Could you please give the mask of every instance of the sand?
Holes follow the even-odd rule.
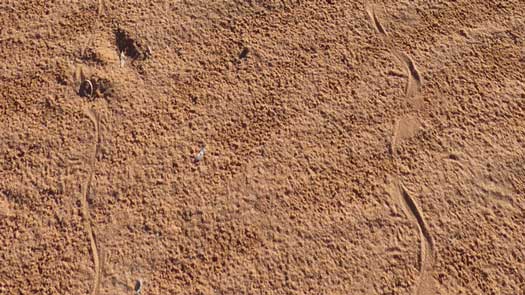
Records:
[[[0,294],[133,294],[141,279],[141,294],[525,294],[525,1],[335,1],[1,1],[0,19]]]

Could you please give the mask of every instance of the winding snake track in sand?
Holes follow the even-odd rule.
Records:
[[[99,293],[100,277],[101,270],[100,267],[100,259],[94,235],[91,224],[88,205],[87,198],[91,189],[92,181],[95,169],[96,160],[100,145],[100,140],[99,123],[98,116],[93,109],[86,110],[86,114],[94,125],[95,131],[95,140],[94,148],[89,160],[89,174],[82,188],[82,196],[81,201],[82,209],[82,213],[84,221],[84,226],[90,241],[90,243],[93,259],[95,271],[95,276],[91,293],[91,295],[95,295]]]
[[[421,257],[420,258],[421,271],[423,271],[432,265],[433,261],[434,251],[434,244],[425,221],[423,215],[415,202],[409,194],[403,184],[399,181],[398,185],[402,200],[405,206],[416,221],[423,238],[421,239],[422,245]]]
[[[368,6],[366,9],[367,13],[368,13],[373,25],[377,32],[385,36],[387,35],[386,31],[382,25],[380,21],[375,12],[375,7],[371,6]]]
[[[405,93],[408,97],[416,95],[420,93],[422,85],[422,79],[420,74],[416,67],[414,62],[411,57],[407,54],[394,48],[395,47],[392,41],[388,36],[384,24],[383,26],[380,19],[377,15],[375,11],[377,9],[373,6],[367,6],[366,10],[370,18],[372,25],[385,43],[391,52],[400,62],[404,64],[406,68],[408,73],[408,77],[407,82],[405,89]]]
[[[403,63],[405,64],[408,74],[408,78],[405,90],[405,94],[409,97],[417,95],[421,92],[422,82],[422,78],[413,61],[406,53],[394,50],[393,49],[393,54]]]
[[[434,294],[434,290],[433,281],[431,276],[431,272],[434,262],[435,252],[434,243],[427,226],[423,214],[400,180],[397,180],[396,183],[399,200],[407,216],[411,216],[417,222],[419,231],[421,238],[421,250],[419,255],[420,275],[414,294]],[[387,45],[392,54],[402,62],[406,67],[408,74],[408,78],[405,90],[405,95],[409,97],[421,94],[422,79],[412,59],[405,53],[395,49],[392,40],[388,39],[385,28],[376,14],[374,7],[367,7],[366,9],[373,26],[380,35]],[[398,120],[395,127],[391,147],[392,156],[395,157],[395,147],[399,122]]]
[[[412,216],[416,221],[421,235],[421,248],[419,257],[420,273],[420,278],[416,288],[415,294],[434,294],[432,284],[431,271],[433,267],[435,254],[434,243],[427,226],[423,215],[421,211],[414,200],[410,195],[400,180],[397,184],[403,206],[407,214]]]

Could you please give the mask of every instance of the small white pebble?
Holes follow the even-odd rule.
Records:
[[[203,146],[200,151],[195,158],[196,163],[197,162],[199,162],[203,159],[205,152],[205,147]]]
[[[126,58],[124,50],[123,52],[122,50],[119,57],[120,61],[120,67],[123,67],[125,63],[125,58]]]

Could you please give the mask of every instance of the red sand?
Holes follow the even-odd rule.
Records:
[[[356,1],[256,1],[118,1],[1,1],[0,10],[0,294],[133,294],[136,280],[143,280],[142,294],[525,294],[525,1],[389,1],[366,4]],[[203,144],[207,149],[202,161],[194,161]]]

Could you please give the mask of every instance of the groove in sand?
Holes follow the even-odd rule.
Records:
[[[368,7],[366,10],[370,17],[373,25],[378,33],[379,33],[386,36],[387,35],[386,31],[382,25],[380,21],[375,12],[375,9],[371,7]]]
[[[400,120],[399,119],[395,121],[390,147],[390,152],[392,157],[395,157],[396,150],[396,146],[398,139],[399,128],[400,124]]]
[[[409,78],[407,81],[405,92],[407,96],[412,96],[417,94],[421,91],[422,83],[422,78],[413,61],[408,55],[403,52],[397,51],[393,51],[394,55],[406,66],[408,72]]]
[[[99,149],[100,140],[99,125],[98,117],[94,111],[89,109],[85,112],[89,118],[93,122],[95,129],[95,135],[96,139],[92,153],[89,162],[89,174],[82,188],[82,196],[81,200],[82,208],[82,213],[84,221],[84,226],[90,241],[91,248],[95,270],[95,276],[92,289],[91,294],[95,295],[99,293],[100,277],[100,259],[94,234],[92,229],[87,199],[91,189],[91,186],[94,173],[97,153]]]
[[[435,251],[433,239],[429,232],[425,221],[423,215],[417,205],[404,186],[401,181],[398,181],[398,189],[400,194],[400,198],[404,208],[404,211],[415,219],[418,225],[419,231],[421,235],[421,240],[419,260],[420,272],[420,278],[417,285],[415,294],[431,294],[433,289],[432,280],[430,273],[433,267]]]

